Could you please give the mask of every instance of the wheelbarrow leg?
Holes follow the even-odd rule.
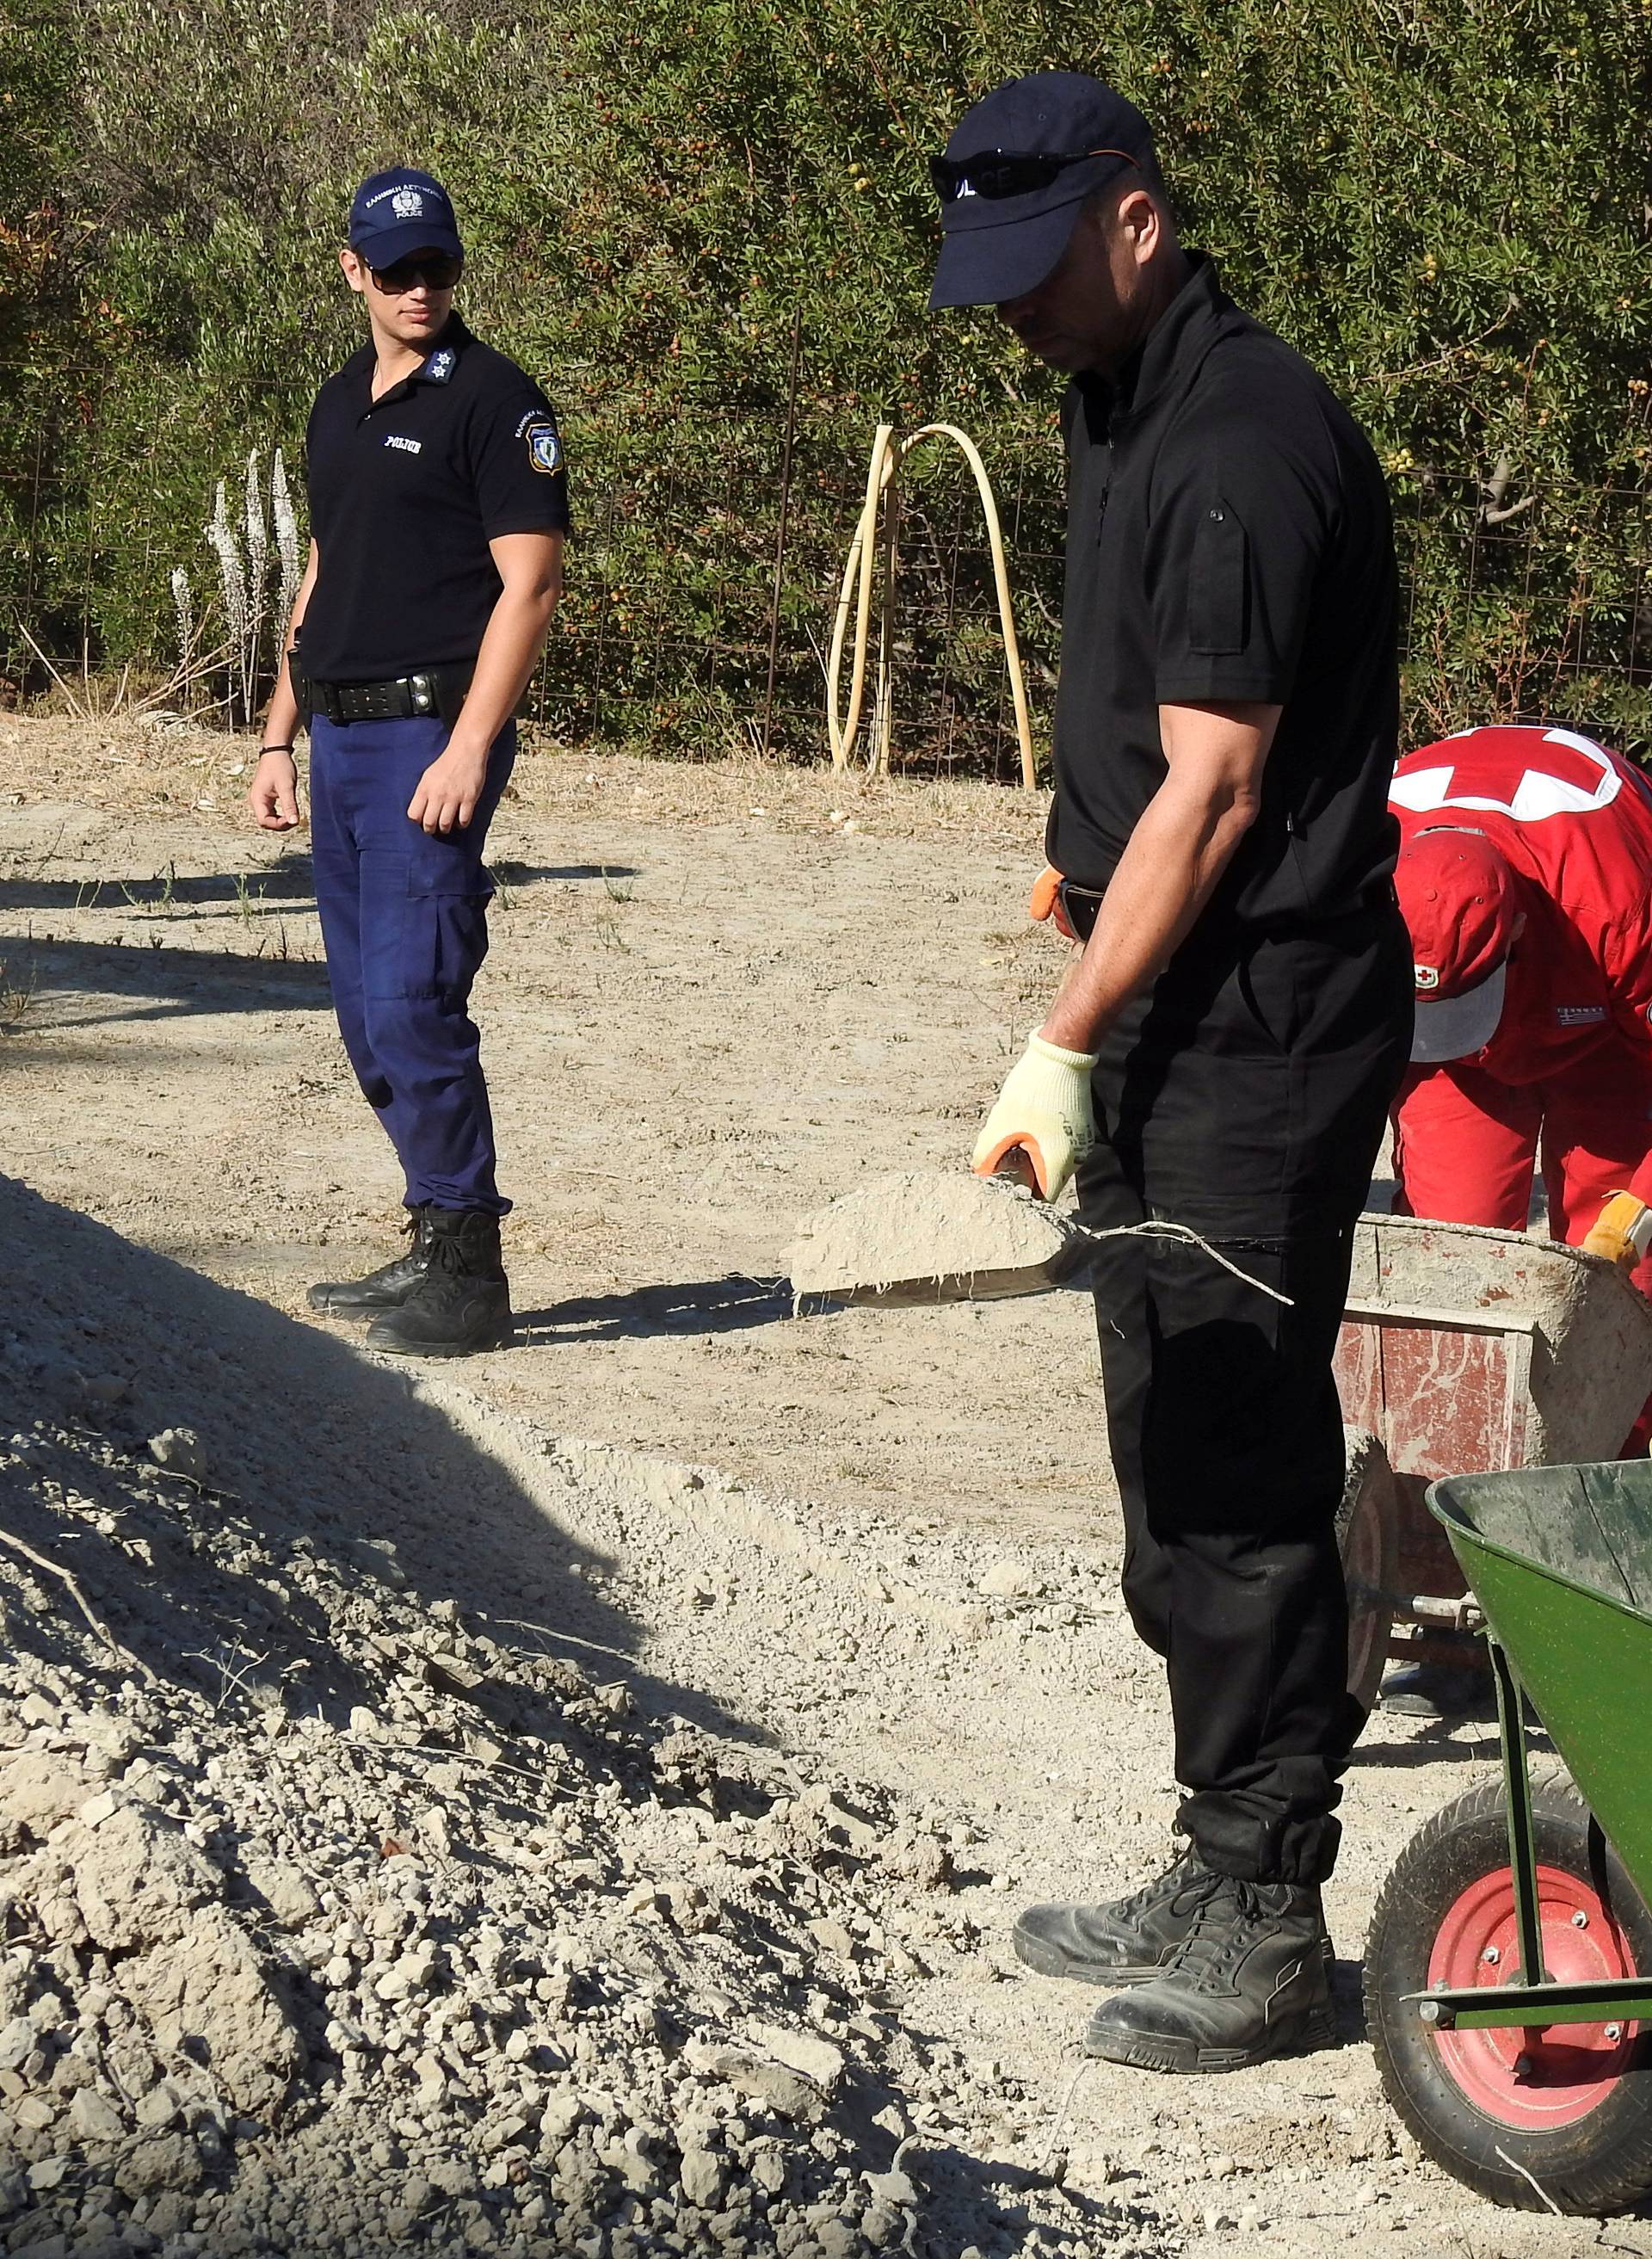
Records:
[[[1524,1700],[1520,1684],[1502,1647],[1492,1639],[1487,1643],[1495,1680],[1505,1777],[1508,1837],[1520,1958],[1520,1981],[1527,1985],[1547,1982],[1542,1947],[1531,1795],[1528,1773]]]

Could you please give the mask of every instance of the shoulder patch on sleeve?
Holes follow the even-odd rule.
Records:
[[[536,410],[523,417],[516,426],[516,435],[526,445],[531,467],[548,476],[561,469],[563,460],[562,445],[554,421],[542,410]]]

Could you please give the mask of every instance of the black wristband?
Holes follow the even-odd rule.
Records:
[[[260,744],[259,750],[260,756],[270,752],[283,752],[290,754],[296,751],[295,744],[289,743],[274,745],[268,744]]]

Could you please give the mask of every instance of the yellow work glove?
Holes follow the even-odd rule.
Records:
[[[1008,1154],[1020,1147],[1030,1160],[1040,1197],[1053,1200],[1068,1182],[1077,1162],[1094,1142],[1095,1131],[1090,1080],[1097,1055],[1067,1051],[1034,1033],[1024,1053],[1009,1073],[976,1142],[971,1163],[976,1173],[987,1178],[998,1173]]]
[[[1634,1271],[1644,1258],[1652,1238],[1652,1210],[1631,1192],[1613,1192],[1582,1244],[1583,1251],[1616,1263],[1626,1272]]]

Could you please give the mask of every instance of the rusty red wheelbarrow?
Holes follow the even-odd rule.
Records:
[[[1520,1233],[1371,1215],[1360,1219],[1335,1371],[1350,1450],[1340,1529],[1350,1601],[1350,1689],[1369,1708],[1392,1654],[1414,1660],[1470,1660],[1479,1654],[1483,1614],[1425,1500],[1429,1484],[1442,1478],[1606,1459],[1620,1449],[1652,1389],[1652,1308],[1608,1262]]]
[[[1441,1480],[1428,1498],[1484,1614],[1499,1697],[1504,1777],[1471,1790],[1430,1820],[1406,1847],[1379,1897],[1366,1944],[1367,2022],[1386,2095],[1426,2150],[1456,2177],[1494,2202],[1597,2217],[1636,2207],[1652,2194],[1652,1465],[1644,1458],[1599,1464],[1545,1466]],[[1527,1708],[1540,1719],[1562,1763],[1527,1767]]]

